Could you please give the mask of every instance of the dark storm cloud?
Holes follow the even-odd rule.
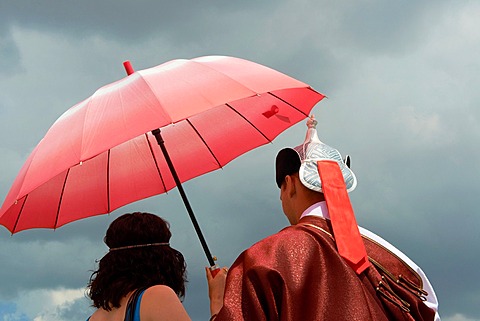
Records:
[[[78,239],[73,243],[78,244],[72,246],[72,242],[63,243],[56,241],[16,242],[14,238],[9,241],[4,241],[0,247],[0,257],[2,261],[2,269],[0,272],[0,277],[3,281],[0,290],[0,296],[3,300],[17,297],[20,291],[39,289],[64,287],[69,288],[77,288],[85,285],[89,275],[87,271],[90,266],[93,269],[91,262],[92,255],[95,251],[91,243],[83,239]],[[68,257],[67,263],[62,261]],[[5,280],[13,280],[8,282]]]
[[[19,52],[10,35],[6,31],[1,29],[1,23],[0,26],[0,57],[2,58],[0,61],[0,77],[4,77],[8,74],[15,73],[16,69],[19,65],[20,61],[19,56]]]
[[[216,28],[220,31],[239,21],[231,21],[230,25],[217,25],[218,17],[227,16],[231,17],[244,12],[260,14],[266,13],[268,2],[257,2],[251,1],[245,2],[204,1],[200,2],[180,0],[175,2],[146,0],[136,1],[84,1],[80,2],[72,1],[52,1],[16,1],[3,4],[0,18],[12,25],[21,25],[27,28],[63,34],[69,37],[81,38],[93,34],[115,39],[119,41],[138,42],[146,41],[155,34],[160,34],[172,39],[178,39],[178,42],[200,39],[204,37],[203,31]],[[216,15],[217,19],[210,19]]]

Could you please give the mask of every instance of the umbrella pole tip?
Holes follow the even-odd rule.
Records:
[[[129,60],[127,60],[123,62],[124,67],[126,71],[127,75],[130,75],[134,73],[135,72]]]

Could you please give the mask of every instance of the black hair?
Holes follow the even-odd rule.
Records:
[[[182,254],[168,245],[152,245],[154,246],[137,247],[110,251],[100,260],[98,269],[92,273],[88,286],[87,294],[93,302],[93,306],[97,308],[103,308],[108,311],[119,307],[121,299],[132,291],[141,288],[146,288],[160,284],[168,286],[182,299],[185,295],[186,271],[186,264]],[[158,243],[166,243],[170,241],[171,235],[168,222],[153,214],[136,212],[122,215],[111,223],[103,240],[110,249],[134,245]]]
[[[298,153],[294,149],[290,148],[284,148],[277,154],[276,159],[276,182],[278,187],[280,188],[284,181],[286,176],[294,174],[298,172],[300,168],[301,164],[300,157]]]

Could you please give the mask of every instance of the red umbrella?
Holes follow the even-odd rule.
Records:
[[[52,126],[30,155],[17,176],[0,210],[0,223],[13,233],[30,228],[56,228],[73,221],[95,215],[109,213],[122,206],[178,187],[211,265],[214,265],[209,250],[180,183],[210,171],[220,168],[236,157],[256,147],[270,142],[284,130],[308,116],[314,105],[325,97],[306,84],[269,68],[243,59],[219,56],[208,56],[189,60],[174,60],[149,69],[134,72],[129,63],[124,63],[129,76],[99,89],[90,97],[67,110]]]

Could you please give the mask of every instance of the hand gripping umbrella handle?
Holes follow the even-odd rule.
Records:
[[[164,141],[162,137],[159,129],[154,129],[156,130],[152,130],[152,134],[156,137],[157,142],[161,149],[178,189],[196,232],[211,267],[212,272],[215,271],[215,268],[218,269],[214,261],[215,261],[209,249],[205,239],[191,207],[185,192],[180,181],[177,173],[174,167],[167,150],[164,144]]]
[[[209,267],[210,271],[211,274],[213,278],[219,273],[220,269],[218,266],[218,265],[215,264],[215,265]]]

